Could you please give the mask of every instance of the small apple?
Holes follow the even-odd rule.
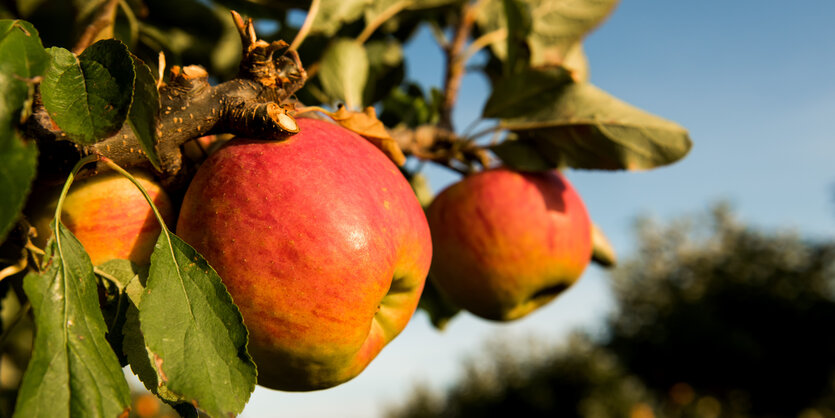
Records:
[[[239,308],[250,334],[249,350],[258,368],[258,384],[269,388],[292,391],[324,389],[344,382],[358,375],[388,342],[406,326],[417,306],[431,260],[431,238],[424,213],[406,179],[386,156],[362,137],[333,124],[313,119],[298,119],[300,132],[277,142],[235,138],[209,157],[201,166],[185,194],[176,233],[198,250],[217,271]]]
[[[94,266],[112,259],[126,259],[138,264],[148,264],[161,228],[151,208],[138,188],[126,178],[115,172],[109,172],[76,182],[72,186],[63,203],[61,221],[76,237],[84,247]],[[131,172],[146,190],[168,225],[173,221],[174,213],[171,202],[168,196],[149,174],[142,171]],[[51,236],[49,225],[53,218],[57,204],[58,197],[56,193],[47,204],[38,209],[33,221],[38,234],[35,244],[43,247]]]
[[[450,301],[478,316],[491,320],[506,321],[522,317],[550,301],[579,278],[591,258],[591,225],[588,213],[578,194],[565,178],[556,172],[525,173],[498,168],[471,175],[441,192],[426,211],[431,231],[434,251],[430,279]]]

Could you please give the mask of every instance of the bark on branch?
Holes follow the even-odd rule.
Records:
[[[207,72],[200,66],[172,67],[169,82],[159,87],[160,109],[156,132],[157,138],[156,150],[161,160],[162,172],[160,176],[164,183],[176,183],[183,167],[183,159],[180,147],[188,141],[206,135],[223,133],[267,139],[276,138],[298,130],[294,120],[287,115],[284,104],[304,85],[307,75],[296,52],[289,49],[289,45],[282,41],[266,42],[257,38],[251,19],[245,20],[233,10],[232,14],[241,36],[243,53],[238,75],[235,79],[213,86],[209,84]],[[61,181],[74,163],[84,156],[94,154],[105,156],[123,167],[150,167],[150,163],[142,151],[138,140],[127,123],[114,135],[90,146],[80,146],[65,140],[66,136],[51,119],[36,96],[33,114],[27,122],[27,134],[38,141],[42,156],[40,166],[48,171],[41,174],[41,179],[48,181],[52,175]],[[108,169],[101,164],[87,171],[87,175]]]

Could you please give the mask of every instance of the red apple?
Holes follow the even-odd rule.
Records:
[[[431,230],[434,252],[430,277],[444,295],[452,302],[476,315],[487,319],[505,321],[522,317],[550,301],[579,278],[591,258],[591,225],[588,213],[578,194],[565,178],[556,172],[524,173],[498,168],[471,175],[440,193],[428,208],[427,215]]]
[[[151,208],[137,187],[126,178],[116,172],[110,172],[76,182],[72,186],[63,203],[61,219],[65,226],[77,237],[89,255],[93,264],[98,265],[111,259],[127,259],[138,264],[148,264],[156,241],[161,230],[160,226]],[[172,205],[168,196],[148,173],[138,171],[132,173],[147,191],[168,224],[172,223],[174,216]],[[33,221],[38,233],[36,244],[43,246],[51,235],[49,224],[53,219],[58,197],[56,193],[49,203],[40,208]]]
[[[210,156],[201,166],[185,194],[176,232],[196,249],[215,267],[239,308],[250,333],[249,350],[258,367],[258,384],[280,390],[317,390],[337,385],[358,375],[388,342],[404,328],[416,309],[431,259],[431,238],[424,213],[400,170],[369,142],[343,128],[317,119],[299,119],[300,132],[279,141],[235,139]]]

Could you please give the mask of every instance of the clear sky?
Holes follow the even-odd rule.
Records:
[[[583,197],[594,220],[604,229],[623,258],[635,246],[631,227],[637,215],[654,215],[664,219],[701,212],[720,199],[730,202],[742,220],[769,229],[793,229],[812,237],[833,237],[835,230],[835,148],[831,126],[835,118],[835,2],[831,0],[803,0],[794,2],[751,0],[718,1],[623,0],[611,17],[587,39],[586,49],[591,65],[591,82],[628,102],[688,127],[695,147],[683,161],[668,167],[639,173],[572,171],[567,174]],[[524,342],[530,336],[557,343],[569,330],[579,327],[595,332],[612,306],[605,272],[594,266],[587,270],[580,282],[550,305],[519,321],[508,324],[488,323],[467,314],[458,315],[444,332],[435,331],[420,311],[401,335],[386,348],[361,376],[336,388],[312,393],[284,393],[257,388],[242,416],[246,417],[377,417],[389,406],[402,404],[418,382],[439,390],[453,383],[462,371],[463,360],[483,355],[484,343],[494,339]],[[412,61],[407,76],[429,86],[441,84],[441,54],[426,30],[407,49],[407,55],[418,54],[420,58]],[[488,85],[481,76],[466,77],[455,119],[461,128],[479,116]],[[441,169],[430,171],[430,184],[438,190],[456,179]]]

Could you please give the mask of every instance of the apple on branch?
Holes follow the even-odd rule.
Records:
[[[126,259],[138,264],[148,264],[161,228],[151,208],[140,191],[130,180],[115,172],[107,172],[74,183],[64,201],[62,209],[61,220],[83,245],[93,264],[98,265],[112,259]],[[168,224],[172,224],[175,214],[170,198],[149,173],[142,171],[136,171],[132,173],[145,189]],[[37,208],[31,224],[37,229],[36,245],[43,247],[52,234],[49,225],[54,217],[59,193],[53,193],[47,203]]]
[[[198,250],[218,272],[242,314],[250,335],[249,350],[258,368],[258,384],[271,388],[294,391],[325,389],[357,376],[389,341],[405,327],[416,309],[431,260],[431,239],[425,215],[410,186],[397,167],[373,145],[356,134],[334,124],[314,119],[298,119],[299,133],[277,141],[235,138],[209,157],[199,169],[185,194],[176,233]]]
[[[450,301],[476,315],[490,320],[505,321],[521,318],[550,301],[578,279],[590,260],[592,251],[590,218],[580,197],[567,180],[557,172],[524,173],[499,167],[472,175],[440,192],[426,212],[431,231],[434,251],[430,279]]]

